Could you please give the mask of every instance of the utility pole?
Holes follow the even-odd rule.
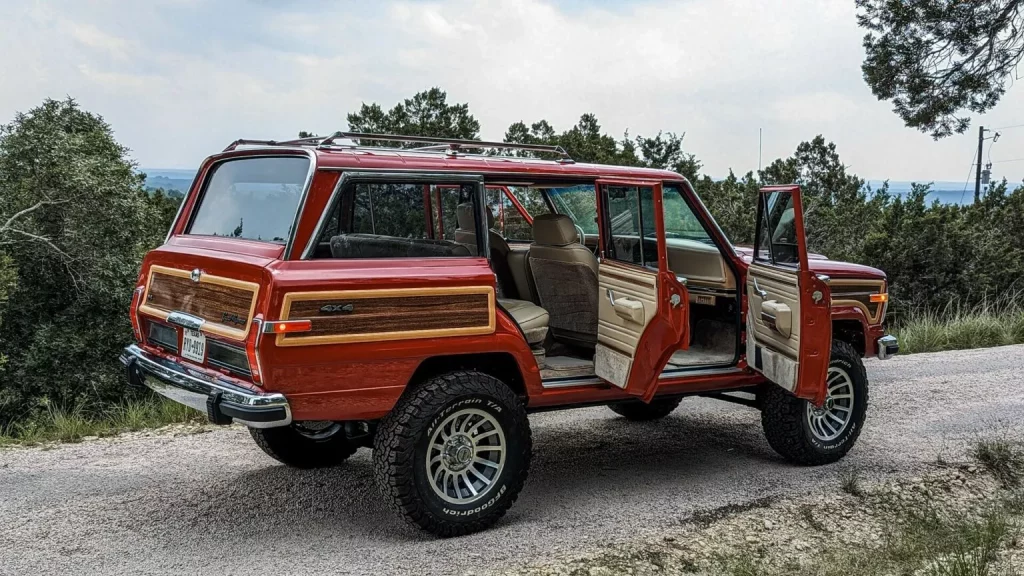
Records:
[[[977,158],[976,175],[976,182],[974,199],[974,203],[977,205],[980,201],[981,181],[982,173],[982,161],[983,147],[985,128],[982,126],[979,127]]]

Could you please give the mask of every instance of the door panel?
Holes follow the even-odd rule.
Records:
[[[603,261],[599,266],[598,341],[595,357],[595,371],[597,375],[620,387],[625,388],[638,343],[646,327],[656,315],[658,306],[657,275],[655,271],[627,267]]]
[[[797,396],[817,404],[825,401],[825,383],[831,345],[830,297],[827,282],[809,271],[799,186],[764,187],[759,195],[754,257],[746,278],[747,308],[747,363],[754,369],[764,374],[766,378]]]

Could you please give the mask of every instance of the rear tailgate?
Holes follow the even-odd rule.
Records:
[[[143,264],[133,311],[136,331],[142,345],[250,381],[252,374],[246,354],[247,344],[255,341],[254,323],[264,306],[270,280],[267,266],[276,259],[271,253],[283,251],[283,246],[232,239],[173,237],[165,245],[149,253]]]

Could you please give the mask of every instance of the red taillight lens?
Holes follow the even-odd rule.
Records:
[[[142,334],[141,325],[138,316],[137,310],[140,304],[141,297],[145,290],[145,286],[138,286],[133,293],[129,313],[135,339],[138,342],[142,343]]]
[[[262,370],[258,350],[258,346],[261,339],[264,327],[261,314],[257,316],[253,321],[252,332],[246,342],[246,353],[251,376],[254,383],[258,384],[262,384]]]

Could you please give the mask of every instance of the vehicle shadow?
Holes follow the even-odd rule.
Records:
[[[695,412],[682,409],[658,422],[638,423],[591,409],[569,418],[540,414],[533,416],[534,462],[526,488],[502,525],[552,521],[608,507],[623,507],[657,498],[673,500],[673,495],[686,494],[694,500],[704,491],[720,489],[742,476],[748,484],[769,469],[785,466],[764,441],[756,411],[731,409]],[[262,539],[278,533],[294,539],[323,537],[325,526],[328,534],[360,533],[362,537],[407,541],[433,538],[405,525],[384,503],[374,484],[369,450],[361,450],[341,467],[317,470],[295,470],[259,457],[269,465],[249,470],[215,484],[182,491],[187,502],[164,512],[207,530],[237,532],[254,529],[238,524],[237,518],[259,513],[258,534]],[[694,511],[701,507],[694,501]]]

